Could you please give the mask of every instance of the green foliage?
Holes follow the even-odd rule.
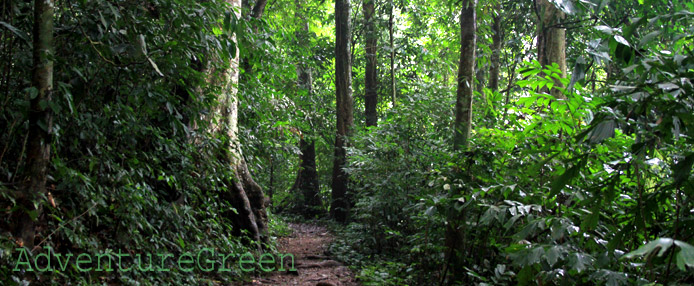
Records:
[[[339,231],[331,252],[353,267],[364,285],[428,285],[443,282],[464,285],[624,285],[693,284],[694,257],[693,180],[694,64],[693,3],[673,0],[613,1],[606,0],[550,1],[567,14],[567,59],[572,75],[563,77],[557,65],[541,66],[534,55],[537,11],[531,1],[480,1],[476,75],[477,73],[471,150],[457,153],[450,149],[459,43],[457,1],[377,1],[379,93],[379,127],[363,128],[364,61],[362,3],[353,3],[353,65],[356,128],[350,140],[348,171],[351,177],[352,222]],[[268,3],[263,19],[237,19],[224,1],[56,1],[54,99],[41,105],[54,113],[49,195],[41,200],[39,237],[61,253],[96,253],[121,249],[135,253],[165,251],[177,254],[209,246],[226,253],[248,252],[247,240],[230,235],[235,231],[225,215],[236,211],[219,196],[228,189],[234,174],[222,159],[229,138],[206,131],[222,122],[211,116],[218,107],[217,96],[226,90],[216,80],[239,48],[244,60],[239,90],[239,138],[252,175],[272,198],[273,211],[288,214],[301,208],[302,195],[290,192],[298,169],[299,137],[315,142],[322,208],[327,211],[334,140],[333,14],[331,2],[279,1]],[[173,272],[81,273],[76,270],[42,275],[12,272],[16,246],[8,229],[22,207],[17,201],[26,161],[29,100],[39,93],[31,84],[31,56],[32,7],[29,0],[2,5],[0,89],[0,210],[0,283],[12,285],[44,278],[54,284],[208,284],[233,282],[242,275],[236,268],[232,275]],[[491,23],[495,14],[501,16],[503,37],[499,91],[486,88],[484,76],[491,64]],[[289,234],[288,218],[268,212],[271,239]],[[313,91],[309,93],[297,86],[297,64],[313,70]],[[463,266],[451,270],[449,243],[455,245]],[[394,47],[390,47],[387,23],[393,3]],[[456,242],[446,242],[447,227],[459,232]],[[544,90],[561,91],[561,99]],[[461,281],[449,281],[455,271]]]
[[[347,259],[372,261],[361,266],[363,281],[373,281],[420,284],[433,278],[443,280],[446,263],[443,233],[447,223],[457,223],[463,236],[456,243],[461,246],[465,268],[448,270],[464,273],[462,284],[575,285],[627,285],[670,282],[691,283],[691,211],[693,155],[691,137],[692,107],[692,50],[691,14],[681,9],[650,18],[634,18],[628,28],[595,27],[601,32],[576,60],[572,78],[563,78],[556,65],[543,67],[536,61],[527,62],[517,71],[522,78],[517,81],[508,105],[494,103],[476,110],[472,150],[456,155],[449,150],[447,125],[453,120],[444,110],[449,110],[451,99],[434,88],[425,89],[424,95],[405,95],[403,103],[376,128],[354,135],[350,171],[355,181],[355,220],[346,231],[347,240],[356,239],[354,243],[339,243],[339,252]],[[385,261],[405,264],[400,270],[413,267],[416,271],[392,279]],[[604,86],[593,83],[602,75],[596,63],[603,63],[610,73]],[[539,91],[545,88],[561,90],[567,99],[559,99]],[[667,36],[655,41],[664,23],[675,23]],[[604,11],[596,6],[595,10],[579,8],[577,16]],[[645,256],[646,263],[634,263],[630,259]],[[418,98],[415,104],[409,104],[408,98]],[[557,79],[567,88],[556,86]]]
[[[157,1],[153,2],[57,1],[55,22],[55,67],[53,100],[48,107],[54,114],[52,133],[49,189],[53,198],[40,201],[44,212],[37,218],[42,246],[51,246],[59,253],[98,253],[121,250],[133,253],[170,253],[176,255],[209,247],[221,253],[241,253],[251,250],[241,237],[233,237],[231,223],[223,214],[234,211],[224,200],[218,199],[229,187],[234,175],[229,167],[219,160],[221,147],[227,140],[207,131],[214,122],[208,116],[218,105],[216,98],[223,88],[210,83],[205,68],[222,70],[228,66],[212,59],[219,58],[226,62],[235,55],[236,44],[230,38],[237,24],[224,1]],[[0,261],[1,284],[9,286],[39,279],[48,284],[62,285],[71,282],[87,285],[109,283],[130,285],[199,284],[242,279],[242,273],[236,268],[228,275],[183,272],[175,268],[170,272],[142,272],[82,273],[73,268],[61,273],[11,272],[18,255],[8,227],[20,207],[13,198],[21,182],[27,158],[24,153],[28,100],[36,91],[30,87],[31,57],[24,43],[4,47],[3,55],[12,55],[12,67],[2,99],[1,119],[3,158],[0,166],[3,216],[0,222]],[[13,23],[2,24],[18,31],[30,31],[31,9],[23,3],[12,3],[12,9],[18,12]]]

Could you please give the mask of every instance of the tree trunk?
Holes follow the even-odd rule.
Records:
[[[225,86],[219,100],[220,104],[214,114],[218,117],[219,125],[213,127],[213,132],[224,133],[229,140],[224,148],[228,148],[225,160],[229,163],[235,174],[234,180],[231,184],[231,189],[223,195],[224,199],[228,200],[238,213],[231,212],[227,213],[230,217],[235,227],[235,234],[239,234],[241,230],[247,230],[251,238],[255,241],[266,242],[267,219],[265,201],[263,192],[259,185],[253,180],[243,156],[238,136],[238,101],[237,86],[239,79],[239,52],[237,48],[235,57],[231,60],[229,69],[222,73],[222,79]],[[240,8],[241,0],[227,0],[233,7]],[[238,11],[235,10],[238,18]]]
[[[377,93],[378,88],[377,83],[377,53],[378,37],[374,22],[375,7],[374,0],[364,0],[363,5],[363,11],[365,23],[365,49],[366,55],[365,78],[365,108],[366,126],[376,126],[378,118],[377,111],[378,98]]]
[[[300,165],[295,183],[292,187],[292,193],[301,192],[303,196],[304,215],[311,216],[316,214],[321,204],[319,193],[319,185],[316,164],[316,159],[315,144],[313,140],[304,138],[304,134],[311,133],[310,132],[302,132],[299,145],[300,151]],[[298,88],[310,98],[313,90],[312,85],[313,80],[311,67],[303,60],[297,64]],[[307,42],[309,27],[308,21],[303,17],[304,13],[300,1],[296,0],[296,12],[295,17],[303,22],[300,31],[296,31],[296,38],[300,40],[300,44]]]
[[[346,222],[351,204],[347,194],[348,190],[348,175],[344,169],[347,161],[346,154],[347,136],[350,135],[353,122],[353,105],[351,81],[350,43],[349,41],[351,32],[350,25],[350,0],[336,0],[335,7],[336,39],[335,53],[336,97],[337,131],[335,142],[333,167],[332,182],[332,192],[331,215],[339,222]]]
[[[41,213],[41,203],[34,203],[42,200],[46,193],[47,171],[50,160],[52,117],[49,106],[52,100],[53,78],[53,30],[54,0],[34,0],[33,55],[32,87],[36,88],[38,94],[30,100],[30,109],[28,115],[29,126],[28,133],[27,162],[22,181],[22,189],[20,201],[26,209],[20,215],[15,233],[19,244],[30,248],[34,246],[35,230],[35,221]]]
[[[561,22],[565,17],[564,13],[548,0],[536,0],[535,7],[538,17],[538,35],[537,39],[538,51],[538,60],[543,67],[557,63],[561,72],[561,76],[565,77],[567,72],[566,61],[566,40],[565,29],[559,26]],[[547,92],[557,98],[566,98],[560,90],[556,89],[549,90],[545,87],[542,91]],[[555,79],[555,86],[560,87],[564,87],[560,81]]]
[[[395,79],[394,81],[395,75],[394,60],[395,56],[394,41],[394,5],[393,0],[390,0],[389,26],[389,34],[390,56],[390,78],[391,92],[392,102],[393,108],[396,104],[396,100]]]
[[[321,203],[319,192],[319,184],[317,178],[316,158],[315,147],[315,142],[310,142],[302,137],[300,140],[300,149],[301,153],[300,158],[300,165],[296,180],[292,188],[292,193],[301,192],[303,199],[303,207],[304,215],[311,216],[316,214]]]
[[[460,59],[457,81],[458,83],[455,110],[454,150],[463,150],[467,148],[469,144],[468,140],[471,132],[472,110],[472,106],[474,78],[474,72],[476,41],[476,13],[475,8],[477,0],[464,0],[460,18],[461,36]]]
[[[454,150],[460,150],[465,151],[469,146],[469,138],[471,129],[472,111],[472,102],[474,78],[474,70],[476,43],[476,10],[477,0],[464,0],[462,6],[460,20],[461,38],[460,59],[458,75],[458,82],[457,97],[455,109],[455,130],[453,146]],[[448,222],[445,232],[446,258],[446,268],[451,274],[449,282],[453,282],[458,280],[463,272],[464,251],[465,247],[464,238],[464,230],[465,224],[463,218],[463,214],[451,205],[449,209]],[[456,195],[452,190],[451,196]],[[455,199],[453,204],[458,203]]]
[[[498,92],[499,90],[500,57],[501,49],[503,40],[501,26],[501,6],[497,4],[495,10],[497,14],[493,17],[493,23],[492,27],[493,31],[492,40],[492,50],[491,63],[489,75],[489,82],[488,86],[492,92]]]

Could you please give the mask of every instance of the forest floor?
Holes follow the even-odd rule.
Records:
[[[293,230],[292,234],[286,237],[279,238],[278,243],[278,249],[280,253],[294,254],[295,260],[295,267],[298,271],[278,272],[270,272],[254,279],[245,285],[249,286],[256,285],[289,285],[312,286],[358,286],[354,273],[346,266],[341,263],[330,258],[327,254],[328,247],[334,236],[324,227],[313,224],[297,223],[290,223],[289,225]]]

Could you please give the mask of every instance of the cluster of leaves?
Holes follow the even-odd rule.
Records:
[[[442,248],[444,218],[435,210],[437,202],[445,197],[444,189],[433,185],[441,179],[441,162],[446,162],[450,157],[447,152],[448,138],[445,132],[452,113],[440,113],[452,104],[448,89],[413,81],[411,90],[430,90],[429,94],[419,93],[405,94],[399,100],[397,106],[389,111],[377,127],[364,130],[352,138],[353,147],[349,148],[350,162],[349,171],[353,179],[352,186],[355,205],[352,211],[355,222],[349,225],[341,236],[342,240],[333,246],[332,251],[350,264],[361,268],[360,279],[368,285],[382,285],[427,284],[429,274],[440,269]]]
[[[233,230],[225,215],[235,210],[219,197],[230,185],[234,175],[220,153],[228,139],[209,132],[216,119],[211,116],[218,104],[216,98],[224,90],[210,79],[218,76],[209,72],[224,70],[237,50],[231,36],[236,31],[237,21],[225,1],[88,1],[57,1],[55,12],[54,93],[48,108],[53,112],[49,196],[41,201],[43,212],[37,219],[40,227],[37,235],[43,246],[50,246],[58,253],[100,253],[118,250],[131,253],[170,253],[176,255],[209,247],[220,253],[242,253],[252,249],[239,237],[230,236]],[[27,79],[31,78],[31,45],[27,37],[32,22],[30,2],[13,2],[9,4],[15,16],[2,24],[10,32],[3,35],[3,58],[10,58],[11,67],[5,77],[0,124],[2,143],[0,207],[4,213],[0,222],[0,284],[11,285],[26,280],[62,285],[70,281],[88,284],[116,283],[121,284],[200,284],[206,281],[239,279],[243,274],[236,269],[223,275],[184,272],[173,266],[170,272],[80,272],[73,268],[64,273],[13,272],[17,256],[16,245],[8,230],[20,207],[14,200],[27,159],[25,154],[28,101],[36,92]]]
[[[497,285],[502,284],[534,285],[583,284],[627,285],[642,284],[693,283],[694,251],[692,199],[694,195],[692,140],[693,88],[692,13],[675,9],[653,17],[634,18],[622,29],[598,26],[595,38],[575,62],[571,79],[563,79],[557,66],[542,67],[536,61],[524,63],[511,104],[491,106],[499,118],[487,119],[489,110],[477,110],[475,117],[480,123],[474,128],[472,149],[457,154],[448,148],[450,114],[440,114],[452,100],[429,87],[418,104],[405,104],[395,113],[406,119],[387,119],[379,127],[355,136],[349,172],[355,179],[355,222],[346,229],[345,239],[333,249],[347,260],[359,258],[364,281],[418,285],[434,278],[445,279],[446,274],[455,271],[464,273],[463,284]],[[453,216],[460,229],[465,269],[446,269],[444,231]],[[559,88],[567,98],[561,100],[539,90]],[[591,79],[586,76],[598,62],[605,70],[594,67]],[[645,264],[634,258],[644,257]]]

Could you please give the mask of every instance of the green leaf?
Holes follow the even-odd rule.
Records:
[[[640,247],[636,250],[628,253],[623,256],[624,258],[629,259],[634,257],[641,256],[651,253],[651,252],[659,250],[658,256],[661,256],[674,244],[674,240],[670,238],[660,238],[650,242]]]
[[[616,124],[614,120],[606,120],[597,124],[596,127],[589,132],[587,136],[591,143],[598,143],[603,141],[604,139],[609,138],[614,136]]]
[[[25,42],[31,48],[33,47],[29,35],[20,30],[6,22],[2,21],[0,21],[0,26],[4,27],[13,33]]]
[[[585,231],[589,231],[595,229],[598,223],[601,209],[599,208],[600,204],[596,203],[588,215],[586,215],[581,224],[581,229]]]
[[[643,37],[640,41],[639,46],[642,47],[650,42],[656,37],[661,34],[662,31],[658,30],[659,31],[656,31],[649,33]]]
[[[571,269],[576,271],[580,273],[587,269],[593,264],[594,260],[595,259],[591,256],[586,254],[580,253],[574,253],[569,256],[569,265]]]
[[[675,240],[675,244],[681,249],[677,255],[677,265],[679,269],[683,271],[687,271],[686,267],[694,267],[694,246],[691,245],[679,240]]]
[[[39,93],[37,88],[32,86],[32,87],[27,88],[25,89],[29,96],[29,99],[34,99],[38,96],[38,92]]]
[[[185,242],[179,234],[178,241],[179,245],[183,250],[185,247]]]
[[[159,76],[164,77],[163,73],[161,72],[156,64],[151,58],[147,57],[147,58],[149,62],[155,70]]]
[[[551,191],[549,196],[550,198],[556,196],[562,188],[570,182],[574,178],[580,173],[580,169],[584,167],[586,163],[585,160],[580,160],[579,162],[567,170],[558,178],[552,183]]]
[[[579,57],[576,61],[575,65],[574,66],[570,83],[568,86],[568,90],[572,90],[575,84],[576,83],[584,80],[585,79],[586,71],[585,73],[586,65],[585,58],[581,57]]]
[[[692,166],[694,165],[694,153],[690,153],[685,156],[685,158],[677,163],[673,169],[674,173],[674,184],[679,187],[683,182],[687,181],[690,175],[692,170]]]
[[[626,46],[630,46],[630,45],[626,39],[620,35],[615,35],[614,38],[617,42]]]
[[[547,248],[545,257],[550,266],[554,265],[563,255],[562,252],[563,247],[558,245],[554,245]]]
[[[611,27],[603,25],[599,25],[594,27],[594,29],[595,29],[606,34],[611,35],[612,35],[614,31]]]

